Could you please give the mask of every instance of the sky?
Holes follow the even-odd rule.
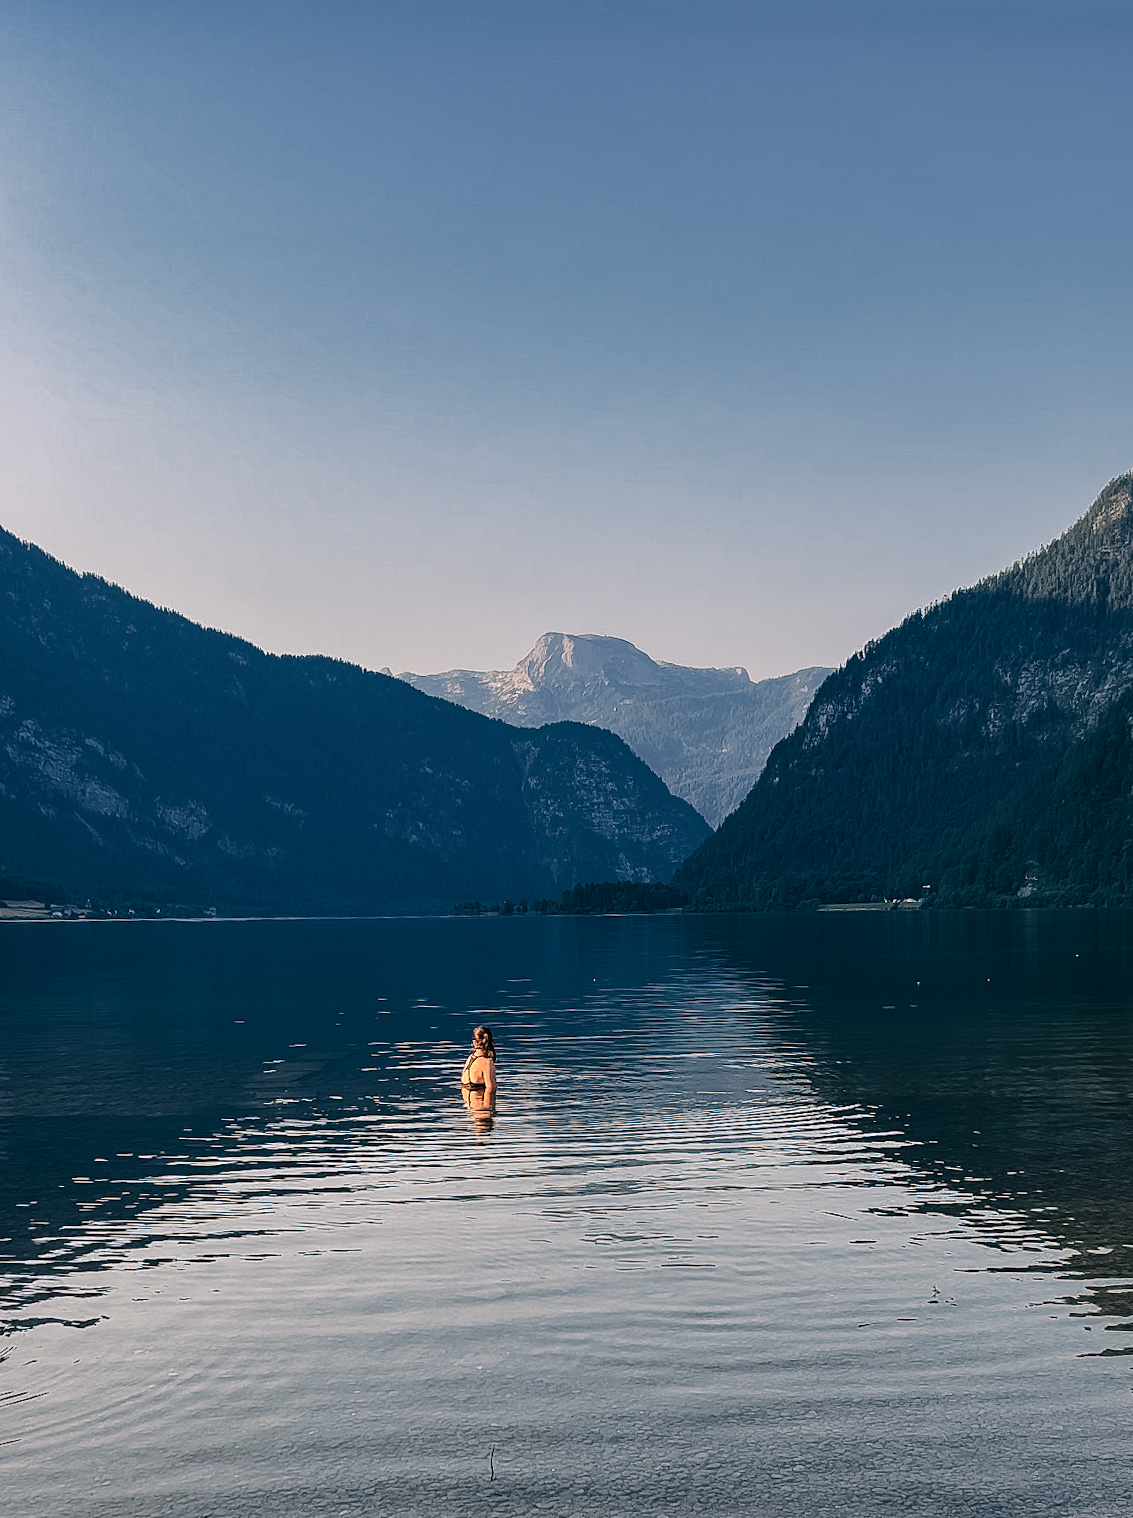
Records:
[[[913,610],[1012,561],[1061,532],[1133,458],[1133,139],[1129,123],[1133,6],[1077,0],[726,3],[722,0],[196,0],[183,4],[0,0],[0,524],[76,567],[278,652],[320,652],[395,671],[511,667],[545,630],[614,634],[674,663],[746,666],[755,678],[844,659]]]

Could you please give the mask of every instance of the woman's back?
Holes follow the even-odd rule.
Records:
[[[467,1059],[461,1077],[461,1085],[485,1089],[490,1083],[494,1088],[495,1082],[495,1060],[475,1051]]]
[[[494,1041],[490,1029],[481,1026],[474,1030],[472,1051],[465,1063],[461,1077],[461,1086],[484,1091],[488,1096],[492,1095],[496,1088]]]

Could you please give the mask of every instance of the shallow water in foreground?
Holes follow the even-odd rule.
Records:
[[[1120,913],[828,914],[779,918],[0,925],[0,1493],[18,1518],[459,1513],[1128,1514],[1133,1413],[1133,919]],[[455,1085],[470,1029],[484,1020],[497,1030],[502,1090],[492,1126],[472,1122]]]

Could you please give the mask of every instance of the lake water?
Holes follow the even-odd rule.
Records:
[[[530,1514],[1128,1514],[1133,1394],[1133,917],[1084,912],[826,914],[789,917],[5,924],[0,932],[0,1498],[14,1518]],[[491,1126],[467,1113],[456,1083],[472,1027],[484,1020],[497,1032],[501,1094]]]

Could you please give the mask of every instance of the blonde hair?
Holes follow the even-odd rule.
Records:
[[[495,1049],[493,1037],[490,1029],[485,1026],[477,1026],[473,1032],[473,1046],[483,1054],[495,1060]]]

